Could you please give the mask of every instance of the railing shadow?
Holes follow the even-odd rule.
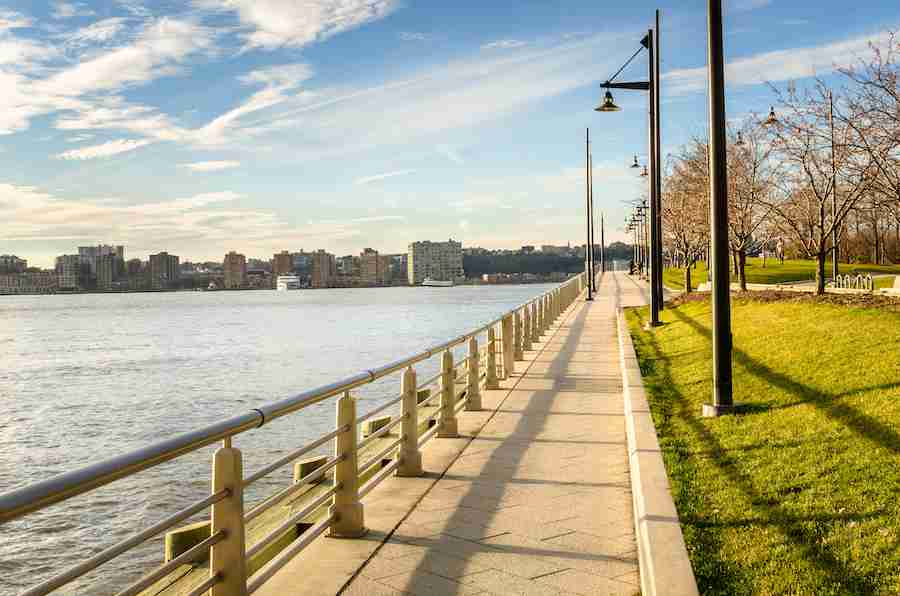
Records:
[[[466,505],[477,505],[480,511],[504,507],[502,502],[510,487],[525,485],[552,485],[572,488],[623,487],[623,483],[561,482],[515,478],[527,452],[536,443],[589,444],[593,442],[564,439],[540,438],[548,419],[557,414],[554,409],[556,399],[567,375],[567,368],[582,341],[590,311],[594,308],[610,308],[605,303],[587,303],[575,316],[563,321],[555,334],[546,340],[545,348],[556,343],[560,351],[549,363],[548,372],[534,375],[539,378],[549,377],[555,380],[551,387],[534,390],[513,388],[504,400],[508,401],[515,391],[529,394],[527,404],[520,410],[500,405],[497,411],[522,414],[514,428],[504,433],[504,437],[476,437],[473,444],[484,440],[497,442],[481,469],[491,469],[490,489],[481,484],[473,484],[466,488],[466,494],[458,500],[455,511],[444,523],[444,529],[471,524],[471,511]],[[493,553],[565,560],[584,559],[605,560],[636,564],[636,560],[628,556],[604,556],[558,549],[549,544],[547,549],[537,549],[523,544],[508,544],[494,545],[470,539],[462,551],[456,550],[448,554],[459,559],[455,564],[460,573],[476,553]],[[419,575],[428,573],[427,554],[434,551],[441,552],[442,541],[464,540],[444,533],[432,538],[416,538],[413,542],[427,548],[426,555],[410,576],[410,583]],[[448,594],[460,593],[466,586],[460,583],[442,592]],[[443,479],[472,480],[465,476],[446,474]],[[532,364],[547,365],[548,361],[539,356]],[[520,377],[533,378],[527,370]],[[573,387],[564,387],[565,391],[574,391]],[[590,393],[590,389],[577,389]],[[487,513],[490,519],[496,514]]]

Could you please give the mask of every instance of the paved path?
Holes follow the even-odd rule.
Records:
[[[639,592],[639,577],[632,510],[615,320],[615,303],[643,304],[643,290],[625,274],[608,273],[593,303],[577,302],[519,367],[520,372],[481,429],[344,590],[345,594],[372,596],[407,593],[422,595],[449,594],[613,594],[632,595]]]

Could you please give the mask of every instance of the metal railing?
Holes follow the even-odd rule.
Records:
[[[457,413],[462,410],[480,410],[482,389],[499,389],[498,381],[512,374],[515,364],[587,286],[583,273],[470,332],[404,358],[190,432],[0,495],[0,525],[221,441],[222,445],[213,455],[212,494],[23,592],[29,596],[48,594],[210,507],[210,535],[122,590],[119,594],[137,595],[183,565],[202,559],[209,559],[209,574],[185,593],[224,596],[252,593],[293,557],[325,531],[341,537],[356,537],[365,532],[362,499],[389,475],[412,476],[422,475],[420,447],[433,437],[457,437]],[[241,452],[230,445],[233,437],[337,395],[337,428],[246,477],[243,473]],[[245,489],[253,483],[333,440],[336,453],[303,477],[245,513],[243,502]],[[333,485],[246,549],[246,524],[321,478],[333,470]],[[349,393],[354,389],[403,370],[400,396],[359,417],[356,413],[356,399]],[[248,577],[248,562],[305,519],[327,505],[328,512]],[[358,443],[359,425],[399,404],[401,412],[396,417]],[[421,384],[417,383],[415,365],[440,354],[442,372]],[[467,343],[468,353],[454,366],[452,349]],[[440,391],[419,402],[419,392],[436,384]],[[371,451],[362,465],[357,462],[361,451]],[[399,438],[388,436],[399,427]]]

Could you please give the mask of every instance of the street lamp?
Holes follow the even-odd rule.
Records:
[[[661,172],[659,58],[659,29],[660,13],[657,9],[656,14],[655,29],[650,29],[640,42],[641,46],[615,74],[604,82],[600,87],[605,90],[602,102],[594,111],[601,112],[615,112],[621,110],[614,100],[611,89],[637,90],[649,92],[649,110],[650,116],[649,139],[649,172],[644,168],[641,175],[649,178],[650,186],[649,228],[650,246],[649,256],[651,296],[651,326],[660,326],[659,311],[663,308],[662,271]],[[645,49],[649,53],[649,80],[632,82],[615,82],[616,77]],[[638,165],[636,158],[633,167]]]
[[[725,94],[722,0],[708,0],[708,15],[709,141],[710,231],[712,287],[711,296],[712,301],[713,393],[713,403],[702,405],[702,416],[714,417],[729,413],[734,409],[732,379],[732,335],[731,330],[728,207]]]

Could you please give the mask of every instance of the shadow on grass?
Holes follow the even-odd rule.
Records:
[[[895,454],[900,454],[900,435],[885,423],[863,413],[844,403],[840,403],[841,399],[869,390],[884,390],[900,387],[900,382],[872,387],[836,395],[829,394],[797,382],[785,375],[755,360],[744,352],[733,347],[733,356],[735,361],[749,372],[764,379],[768,383],[800,398],[799,402],[792,402],[791,406],[806,403],[810,404],[822,411],[828,416],[839,420],[859,436],[874,442]],[[711,330],[673,308],[672,313],[681,321],[688,325],[706,338],[711,339]],[[744,409],[753,408],[754,404],[743,404]],[[762,404],[759,411],[770,408]]]
[[[696,471],[695,455],[686,441],[673,432],[672,424],[675,419],[683,423],[712,456],[708,459],[724,477],[747,497],[752,521],[746,519],[746,524],[765,525],[774,529],[788,541],[794,544],[804,559],[820,570],[831,585],[840,587],[844,594],[872,594],[878,589],[872,578],[857,574],[834,555],[815,533],[804,527],[806,518],[793,516],[779,504],[757,490],[751,477],[740,470],[740,458],[730,453],[699,417],[691,400],[677,389],[671,374],[671,361],[662,351],[654,334],[642,332],[636,337],[635,346],[638,350],[644,379],[651,398],[651,408],[675,491],[676,507],[682,517],[682,523],[699,587],[704,594],[731,594],[752,592],[751,574],[721,556],[722,536],[719,529],[730,526],[710,521],[702,491],[694,491]],[[767,370],[780,386],[788,386],[810,398],[812,390],[758,364],[755,371]],[[682,315],[677,309],[669,309],[678,317],[709,338],[709,330]],[[844,519],[838,515],[821,517],[824,522]],[[748,363],[751,359],[735,350],[737,357]],[[861,414],[851,419],[854,424],[861,424]],[[800,586],[782,586],[787,592]],[[640,312],[635,311],[638,320],[643,322]],[[744,520],[733,525],[745,526]],[[881,437],[882,429],[875,433]]]

